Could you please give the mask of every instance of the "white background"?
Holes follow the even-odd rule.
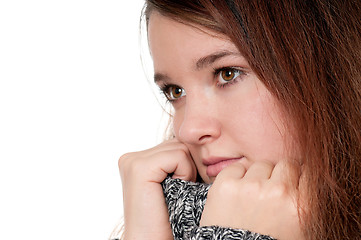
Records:
[[[0,4],[0,239],[107,239],[113,228],[122,216],[121,185],[117,167],[117,160],[122,154],[151,147],[161,141],[164,116],[155,96],[158,92],[153,90],[145,77],[140,60],[139,33],[139,18],[143,4],[142,0],[125,1],[105,0],[2,0]]]

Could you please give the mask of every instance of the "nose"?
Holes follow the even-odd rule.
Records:
[[[221,124],[218,118],[215,104],[210,103],[206,104],[199,101],[197,102],[188,102],[189,98],[188,97],[186,106],[184,110],[183,119],[177,119],[179,128],[178,131],[178,137],[181,142],[188,144],[193,144],[193,145],[209,143],[217,139],[221,134]]]

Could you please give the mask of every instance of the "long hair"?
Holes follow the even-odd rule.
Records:
[[[307,239],[360,239],[361,233],[361,176],[360,172],[361,156],[361,6],[360,0],[305,0],[301,1],[291,0],[276,1],[258,0],[251,1],[237,0],[232,1],[226,0],[146,0],[145,16],[148,21],[153,10],[165,16],[186,24],[203,27],[227,35],[238,48],[256,74],[278,101],[281,108],[287,119],[288,127],[294,146],[297,146],[299,159],[295,159],[294,168],[302,173],[302,177],[306,180],[306,202],[301,203],[307,210],[301,218],[304,233]]]

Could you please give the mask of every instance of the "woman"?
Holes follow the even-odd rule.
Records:
[[[124,197],[125,239],[266,239],[360,239],[361,233],[360,209],[361,103],[361,40],[360,1],[249,1],[203,0],[195,1],[147,0],[145,10],[150,50],[154,62],[155,81],[174,108],[172,123],[174,137],[151,149],[122,156],[119,161]]]

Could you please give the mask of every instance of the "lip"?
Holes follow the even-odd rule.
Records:
[[[235,157],[237,158],[231,157],[213,157],[206,159],[202,160],[203,164],[207,166],[206,173],[209,177],[216,177],[224,168],[233,163],[243,158],[243,156],[241,157]]]

